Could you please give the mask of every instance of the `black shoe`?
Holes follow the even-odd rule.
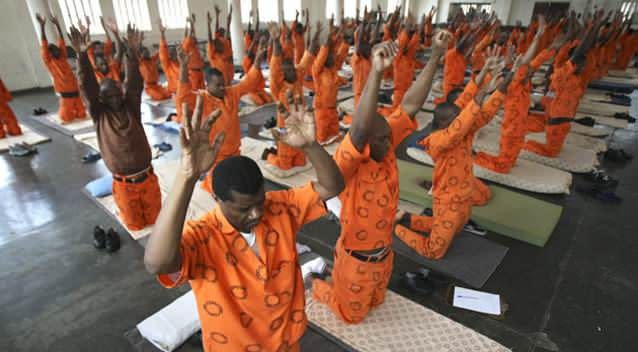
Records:
[[[434,283],[427,276],[420,272],[405,272],[402,278],[403,282],[408,288],[417,293],[426,296],[431,295],[434,290]]]
[[[121,245],[119,235],[115,230],[111,228],[106,234],[105,245],[107,252],[111,253],[116,251],[119,250]]]
[[[272,117],[264,123],[264,128],[269,129],[276,127],[277,123],[277,121],[275,117]]]
[[[101,160],[101,154],[98,152],[92,151],[83,156],[82,159],[82,163],[90,163],[98,161],[100,158]]]
[[[604,172],[604,170],[596,169],[591,172],[585,175],[585,179],[590,182],[594,184],[596,188],[604,190],[605,189],[615,188],[619,182],[618,180],[612,178]]]
[[[396,223],[405,227],[410,228],[411,226],[411,214],[408,212],[404,212],[402,216]]]
[[[37,116],[43,115],[48,113],[47,110],[43,109],[42,107],[38,107],[38,108],[33,109],[33,114]]]
[[[104,229],[99,226],[95,226],[93,233],[93,239],[94,237],[93,244],[97,249],[105,249],[106,234],[104,230]]]
[[[487,232],[486,230],[482,228],[472,220],[469,220],[467,224],[464,227],[464,231],[477,235],[481,236],[485,236]]]
[[[270,154],[277,155],[277,149],[273,147],[269,147],[264,149],[261,156],[261,160],[267,160],[267,159]]]
[[[587,126],[592,127],[594,126],[596,122],[592,117],[586,116],[586,117],[575,119],[574,118],[574,122]]]
[[[629,161],[633,159],[633,156],[627,153],[622,149],[618,149],[608,148],[608,149],[604,154],[604,159],[610,161],[614,162],[623,163]]]
[[[423,215],[431,217],[433,216],[433,212],[432,208],[426,208],[422,211],[421,215]]]

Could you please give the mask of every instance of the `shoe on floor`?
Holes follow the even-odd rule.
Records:
[[[107,251],[107,252],[111,253],[116,251],[119,250],[121,245],[119,235],[113,228],[110,228],[107,233],[105,239],[105,247]]]
[[[168,143],[164,142],[160,142],[162,143],[154,144],[153,147],[163,152],[171,151],[172,149],[172,145]]]
[[[276,127],[277,123],[277,121],[275,117],[271,117],[271,118],[267,120],[264,124],[264,128],[269,129]]]
[[[574,119],[574,122],[587,126],[592,127],[594,126],[596,122],[592,117],[588,116],[580,118],[577,119]]]
[[[98,249],[104,249],[105,247],[106,237],[106,233],[103,228],[99,226],[95,226],[93,232],[93,245]]]
[[[82,157],[82,163],[90,163],[95,162],[101,159],[101,155],[100,153],[95,151],[91,151]]]
[[[594,184],[597,188],[602,190],[616,187],[620,181],[612,178],[604,172],[605,171],[600,169],[596,169],[591,172],[585,175],[585,179],[590,182]]]
[[[618,149],[608,148],[608,149],[604,154],[604,159],[610,161],[614,162],[623,163],[629,161],[633,159],[633,156],[627,153],[622,149]]]
[[[37,116],[43,115],[48,113],[49,112],[41,107],[39,107],[34,109],[33,108],[33,113],[36,117]]]
[[[467,224],[465,225],[463,230],[470,233],[480,236],[485,236],[487,232],[486,230],[482,228],[472,220],[469,220]]]
[[[434,283],[423,272],[417,271],[419,272],[405,272],[402,278],[403,283],[410,289],[415,292],[419,294],[427,296],[431,295],[434,290]]]
[[[27,144],[14,144],[9,147],[9,151],[10,155],[18,157],[23,157],[35,154],[37,153],[37,148],[34,147]]]

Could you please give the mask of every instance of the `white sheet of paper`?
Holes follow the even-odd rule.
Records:
[[[454,288],[453,306],[479,312],[494,315],[501,315],[500,295],[487,293],[483,292],[459,287]]]

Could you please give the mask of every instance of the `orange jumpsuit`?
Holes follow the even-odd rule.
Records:
[[[203,72],[204,64],[199,49],[195,40],[192,36],[187,36],[182,43],[182,49],[187,53],[191,55],[188,65],[188,71],[189,81],[193,90],[199,89],[203,89],[205,85]]]
[[[210,65],[214,68],[220,71],[223,75],[226,85],[230,85],[233,79],[234,73],[234,66],[232,70],[229,69],[228,58],[228,54],[225,41],[228,41],[224,38],[217,38],[215,39],[221,41],[223,49],[221,53],[217,52],[213,43],[214,42],[208,42],[207,47],[207,54]],[[232,58],[232,52],[231,55]]]
[[[160,63],[161,65],[167,80],[167,88],[170,93],[176,93],[179,79],[179,63],[176,61],[172,61],[170,58],[168,47],[166,40],[161,39],[160,43],[159,54]]]
[[[480,166],[499,173],[508,173],[515,164],[518,158],[519,153],[524,147],[527,130],[526,122],[530,105],[531,83],[527,78],[528,70],[535,71],[546,61],[555,55],[555,50],[545,49],[534,58],[529,67],[522,65],[516,73],[508,89],[507,95],[504,104],[504,116],[501,127],[500,132],[499,154],[495,156],[483,152],[479,152],[476,156],[475,163]]]
[[[405,30],[399,34],[398,41],[398,51],[394,61],[393,62],[393,70],[394,76],[393,80],[394,84],[393,98],[393,107],[395,108],[399,106],[406,92],[412,84],[415,68],[414,57],[410,57],[410,55],[415,53],[409,49],[409,45],[416,47],[417,43],[413,41]],[[418,38],[415,34],[412,38]]]
[[[187,221],[180,241],[181,265],[180,271],[173,274],[158,275],[158,280],[165,287],[172,288],[189,283],[194,293],[201,325],[203,347],[205,352],[222,351],[299,351],[299,341],[307,328],[307,319],[304,309],[305,303],[304,286],[295,246],[297,233],[303,225],[316,220],[327,213],[322,201],[312,185],[308,184],[304,187],[266,193],[263,216],[260,223],[254,228],[256,254],[244,238],[226,219],[219,207],[195,221]]]
[[[60,96],[58,115],[59,119],[64,123],[68,123],[76,119],[83,119],[87,116],[85,108],[79,94],[79,89],[77,80],[67,60],[67,53],[65,41],[61,39],[57,44],[60,50],[58,59],[49,54],[48,43],[45,39],[41,43],[41,56],[51,76],[56,94]]]
[[[94,70],[96,78],[99,84],[103,80],[107,78],[121,83],[121,79],[120,74],[121,67],[120,63],[111,58],[106,58],[109,62],[108,66],[110,71],[106,74],[104,74],[98,70]]]
[[[316,137],[319,143],[324,143],[339,135],[339,124],[338,113],[336,108],[337,92],[336,86],[337,80],[337,69],[336,64],[329,68],[324,65],[329,54],[327,46],[322,46],[312,66],[312,73],[315,89],[315,94],[313,104],[315,111]]]
[[[638,50],[638,34],[626,33],[620,40],[621,48],[616,57],[616,60],[612,68],[623,70],[627,70],[632,59],[635,55]]]
[[[399,202],[399,184],[395,150],[401,142],[417,128],[417,123],[399,107],[387,119],[391,132],[391,148],[381,162],[371,160],[369,144],[361,152],[354,146],[349,133],[336,151],[334,158],[346,182],[346,189],[338,196],[342,204],[341,219],[341,233],[335,249],[335,258],[331,284],[321,280],[313,280],[313,297],[329,306],[335,315],[345,322],[353,324],[361,322],[371,309],[383,303],[393,266],[392,237],[392,226]],[[377,262],[363,261],[352,256],[350,251],[364,251],[379,250],[383,253],[383,248],[387,248],[385,258]]]
[[[498,110],[504,98],[502,92],[496,91],[481,107],[472,99],[450,125],[445,129],[436,131],[419,143],[423,145],[435,163],[433,174],[433,217],[426,216],[412,215],[411,229],[421,232],[427,232],[430,236],[424,236],[401,225],[397,225],[395,232],[398,238],[423,256],[433,259],[439,259],[444,256],[456,235],[464,226],[470,218],[472,206],[477,203],[476,194],[476,179],[473,175],[472,162],[472,142],[475,133],[491,119]]]
[[[159,54],[155,54],[148,59],[140,59],[140,63],[139,70],[144,80],[145,88],[145,92],[150,96],[152,100],[157,101],[165,100],[171,98],[171,93],[159,83],[159,74],[157,66],[159,58]]]
[[[443,96],[444,100],[450,91],[456,88],[461,87],[464,85],[465,70],[467,65],[463,54],[461,54],[455,47],[447,51],[444,60]]]
[[[12,136],[21,135],[22,131],[17,121],[16,117],[8,103],[12,100],[12,95],[5,86],[2,80],[0,78],[0,138],[5,138],[7,133]]]
[[[109,39],[104,43],[103,48],[103,56],[108,59],[112,58],[113,52],[113,42]],[[94,46],[90,46],[87,50],[87,54],[89,58],[89,60],[94,70],[95,70],[96,66],[95,65],[95,50]]]
[[[546,119],[545,125],[546,139],[546,143],[544,144],[534,141],[527,141],[525,145],[525,149],[540,155],[551,157],[559,156],[566,138],[571,129],[571,121],[564,121],[553,124],[551,119],[562,118],[573,119],[575,115],[579,102],[585,90],[583,83],[583,79],[579,75],[575,73],[576,67],[569,59],[565,64],[557,69],[552,75],[550,88],[556,95],[550,104],[546,116],[540,117]]]
[[[307,51],[300,62],[295,68],[297,80],[293,83],[287,82],[281,69],[282,55],[272,55],[270,63],[270,78],[271,90],[277,102],[283,104],[288,109],[288,103],[287,94],[290,90],[293,96],[298,96],[303,97],[303,89],[302,80],[311,63],[314,59],[314,55]],[[306,164],[305,154],[299,150],[281,142],[277,142],[277,153],[268,155],[267,162],[283,170],[288,170],[298,166],[302,166]],[[281,128],[285,127],[285,118],[277,111],[277,127]]]
[[[251,92],[248,94],[251,99],[257,106],[261,106],[268,103],[273,103],[273,98],[265,90],[265,81],[262,77],[256,85],[255,91]],[[253,64],[253,60],[247,55],[245,55],[242,62],[242,67],[245,73],[249,71]]]
[[[222,113],[218,120],[211,129],[210,138],[212,144],[216,135],[224,130],[225,138],[215,162],[211,168],[213,170],[217,163],[229,157],[239,155],[241,139],[239,117],[238,113],[240,97],[254,90],[259,80],[263,78],[260,70],[252,68],[238,84],[226,88],[225,95],[222,99],[213,96],[207,93],[204,96],[202,116],[209,116],[215,109],[220,109]],[[196,93],[192,91],[191,85],[181,82],[180,81],[175,99],[178,107],[185,101],[192,109],[195,105]],[[212,173],[208,172],[202,184],[202,188],[212,193]]]
[[[371,62],[369,58],[362,57],[355,52],[351,58],[351,65],[353,73],[352,84],[354,96],[354,108],[356,109],[358,105],[360,97],[367,81],[371,67]],[[349,126],[352,122],[352,115],[346,114],[343,119],[343,122]]]

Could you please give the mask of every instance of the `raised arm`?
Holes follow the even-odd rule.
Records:
[[[429,93],[434,75],[436,71],[439,60],[443,56],[452,37],[452,34],[447,31],[439,31],[433,39],[431,56],[422,72],[419,75],[414,83],[410,87],[406,93],[401,103],[401,107],[410,117],[414,118],[424,103]]]
[[[86,33],[82,33],[75,27],[71,27],[69,37],[72,46],[78,55],[78,66],[77,64],[79,89],[89,110],[90,114],[94,120],[99,116],[101,105],[99,98],[99,86],[97,81],[91,64],[89,60],[87,52],[88,46],[88,36]]]
[[[142,91],[144,86],[143,79],[139,70],[139,48],[141,47],[143,39],[143,33],[129,25],[127,28],[127,33],[126,48],[127,52],[125,70],[126,68],[126,75],[124,84],[125,96],[130,99],[141,100]]]
[[[40,39],[44,44],[44,42],[48,42],[46,34],[46,27],[45,29],[46,22],[46,18],[40,14],[38,13],[36,13],[36,18],[40,25]]]
[[[213,43],[214,38],[211,26],[212,22],[212,17],[209,11],[207,11],[207,29],[208,39],[208,43],[211,44]]]
[[[194,188],[200,175],[208,171],[216,159],[225,136],[223,132],[215,136],[213,144],[209,142],[211,128],[216,120],[221,114],[218,109],[206,119],[205,123],[201,123],[203,98],[198,95],[195,106],[195,111],[191,117],[187,112],[186,103],[183,107],[184,115],[180,131],[181,159],[180,167],[177,172],[173,186],[166,199],[158,216],[148,243],[145,249],[144,260],[147,271],[155,275],[160,274],[170,274],[180,271],[181,265],[180,243],[184,226],[187,211]]]
[[[219,18],[221,10],[220,9],[218,5],[215,5],[214,9],[215,11],[215,35],[218,33],[219,29]]]
[[[232,14],[233,9],[231,3],[229,6],[229,12],[227,16],[227,24],[225,33],[225,37],[230,41],[231,39],[230,32],[231,28]]]
[[[368,79],[362,92],[358,106],[357,106],[351,128],[349,132],[353,144],[358,151],[362,152],[367,144],[369,139],[370,131],[373,125],[373,120],[377,118],[378,98],[379,90],[384,71],[391,66],[393,61],[397,54],[398,50],[396,43],[392,42],[384,42],[379,44],[373,49],[372,58],[372,68],[368,76]]]
[[[338,195],[344,189],[345,185],[343,177],[337,165],[332,157],[316,142],[315,135],[315,120],[313,114],[307,111],[302,97],[299,96],[294,98],[294,103],[292,97],[289,98],[287,116],[285,123],[286,128],[281,131],[276,129],[272,132],[275,139],[291,146],[302,150],[308,158],[315,170],[318,179],[312,183],[315,190],[319,195],[321,199],[325,201]],[[282,113],[286,114],[281,103],[279,107]]]
[[[112,37],[111,39],[108,29],[108,28],[103,17],[101,15],[100,18],[100,22],[103,29],[105,33],[105,35],[108,41],[112,41]]]
[[[538,49],[538,44],[546,29],[546,23],[545,19],[543,15],[538,15],[538,21],[539,25],[536,33],[534,37],[532,42],[525,53],[521,59],[521,64],[525,65],[529,64],[534,58]]]

